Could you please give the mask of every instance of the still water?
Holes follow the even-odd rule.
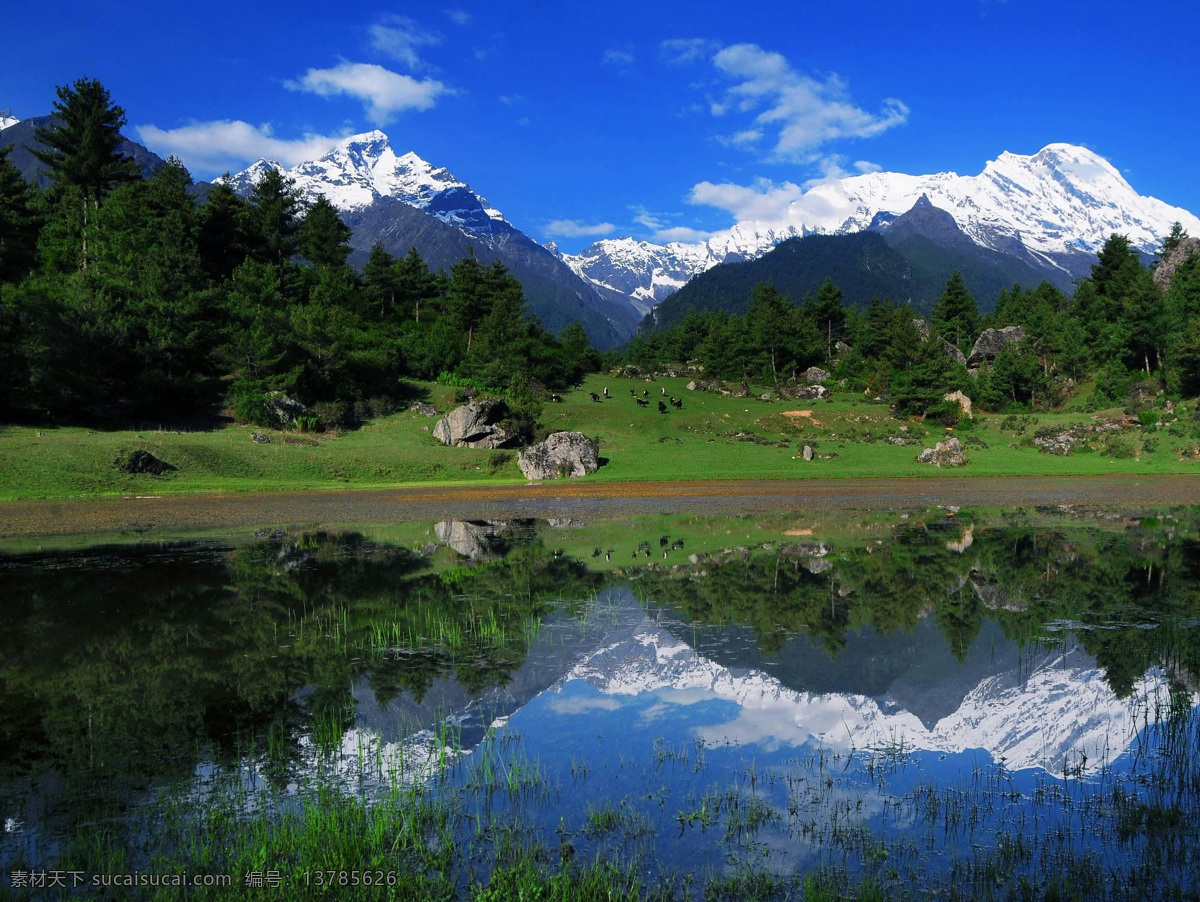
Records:
[[[75,895],[153,898],[151,887],[57,889],[25,883],[36,872],[145,874],[169,869],[230,874],[236,899],[254,874],[311,890],[313,869],[371,867],[410,888],[371,891],[478,895],[492,880],[605,873],[625,891],[674,897],[820,897],[821,891],[906,897],[1192,898],[1200,889],[1197,836],[1200,820],[1200,562],[1197,512],[1098,521],[1044,512],[954,516],[940,510],[889,521],[801,525],[793,518],[642,517],[622,520],[445,521],[364,532],[285,534],[0,555],[0,819],[0,886],[20,899]]]

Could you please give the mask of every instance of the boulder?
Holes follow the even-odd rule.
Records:
[[[921,340],[928,340],[930,333],[930,326],[928,322],[922,318],[914,318],[913,323],[920,336]]]
[[[733,393],[733,397],[740,398],[744,398],[749,396],[750,390],[747,382],[744,380],[739,383],[739,387],[737,391]]]
[[[290,398],[281,392],[271,392],[266,395],[264,403],[264,411],[269,425],[281,429],[296,428],[300,417],[315,417],[314,412],[302,403]]]
[[[802,450],[802,458],[806,461],[812,461],[814,457],[814,450],[811,445],[805,444]]]
[[[157,476],[169,471],[175,471],[176,467],[157,458],[149,452],[143,449],[137,449],[132,451],[119,454],[114,462],[114,466],[123,473],[134,475],[152,475]]]
[[[1049,434],[1036,435],[1033,441],[1041,453],[1046,453],[1061,456],[1066,456],[1070,455],[1075,444],[1082,440],[1071,429]]]
[[[960,390],[944,395],[944,401],[953,401],[958,403],[963,414],[967,416],[969,419],[973,419],[972,406],[972,400]]]
[[[839,356],[854,349],[849,345],[843,341],[837,341],[834,346],[834,352],[835,356]]]
[[[705,384],[695,380],[690,380],[686,386],[688,390],[693,391],[698,390],[702,391],[706,390]]]
[[[518,452],[518,466],[527,479],[541,480],[562,477],[577,477],[593,473],[599,468],[599,449],[598,442],[579,432],[556,432],[543,441]]]
[[[512,441],[513,437],[498,424],[509,413],[503,401],[496,399],[484,399],[472,401],[454,410],[435,424],[433,435],[445,444],[457,447],[486,448],[493,449],[502,447]]]
[[[955,436],[947,440],[939,443],[933,448],[926,448],[916,458],[917,462],[927,463],[939,467],[954,467],[966,465],[968,462],[961,444]]]
[[[263,433],[254,430],[251,435],[252,441],[256,443],[270,443],[271,440],[269,436]]]
[[[816,366],[812,366],[801,375],[807,383],[811,385],[823,382],[829,379],[832,374]]]
[[[439,413],[434,406],[422,401],[417,401],[410,405],[409,410],[421,413],[425,416],[435,416]]]
[[[968,360],[959,349],[948,341],[942,340],[942,349],[946,357],[957,363],[966,364]]]
[[[822,399],[829,396],[829,391],[823,385],[813,384],[814,385],[788,386],[782,389],[781,393],[786,397],[799,400],[809,400]]]
[[[979,337],[973,346],[971,354],[967,361],[968,367],[977,367],[987,361],[995,359],[1005,346],[1020,341],[1025,335],[1023,328],[1016,326],[1009,326],[1002,329],[986,329]]]

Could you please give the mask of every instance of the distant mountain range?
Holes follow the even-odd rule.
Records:
[[[596,347],[609,348],[630,337],[648,312],[657,325],[670,325],[690,309],[743,309],[754,283],[767,278],[797,300],[829,276],[853,303],[865,303],[873,294],[927,309],[956,268],[985,310],[1002,288],[1049,279],[1065,289],[1088,271],[1104,241],[1114,232],[1125,234],[1144,255],[1151,256],[1176,220],[1193,234],[1200,234],[1200,220],[1190,212],[1138,194],[1106,160],[1083,147],[1053,143],[1030,157],[1004,152],[976,177],[945,173],[921,176],[882,172],[825,181],[800,192],[776,221],[745,221],[696,243],[655,244],[626,237],[598,241],[577,254],[564,254],[525,235],[464,181],[412,153],[397,154],[382,131],[347,137],[322,157],[288,169],[264,159],[227,179],[236,192],[246,196],[269,167],[287,173],[308,202],[324,193],[354,231],[352,262],[361,265],[376,241],[398,256],[415,246],[433,269],[446,269],[472,249],[485,264],[499,259],[522,283],[532,311],[553,331],[580,320]],[[10,159],[29,180],[41,177],[42,167],[24,145],[35,145],[34,129],[52,121],[49,116],[20,121],[6,111],[0,114],[0,146],[14,144]],[[148,176],[164,161],[141,145],[126,140],[123,148]],[[200,182],[196,191],[203,199],[210,185]]]
[[[1032,286],[1046,279],[1069,292],[1072,276],[1058,267],[1039,266],[1025,258],[1006,254],[976,244],[959,228],[952,216],[922,196],[911,210],[893,219],[881,217],[867,230],[837,235],[813,235],[788,239],[756,259],[711,267],[693,277],[686,285],[656,306],[648,323],[664,328],[677,324],[689,311],[745,312],[754,286],[766,281],[798,302],[829,277],[842,291],[845,304],[864,307],[874,298],[909,304],[928,314],[953,272],[958,271],[983,311],[991,309],[999,292],[1015,285]]]
[[[577,273],[595,283],[624,292],[648,305],[657,303],[702,272],[719,265],[754,260],[786,240],[815,235],[832,236],[886,230],[890,223],[923,200],[948,214],[957,229],[922,227],[924,241],[890,242],[900,254],[928,252],[929,244],[939,248],[941,236],[952,242],[949,250],[962,252],[964,238],[974,246],[1024,262],[1026,278],[1047,278],[1062,285],[1087,272],[1104,242],[1114,232],[1126,235],[1134,247],[1151,256],[1176,220],[1193,234],[1200,233],[1200,219],[1183,209],[1138,194],[1111,164],[1088,149],[1068,144],[1051,144],[1030,157],[1004,152],[974,177],[948,172],[922,176],[882,172],[825,181],[797,194],[778,221],[746,221],[697,243],[656,244],[625,238],[600,240],[578,254],[562,257]],[[979,299],[986,304],[994,300],[994,294]]]

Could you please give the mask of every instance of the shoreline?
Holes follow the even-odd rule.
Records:
[[[65,500],[24,500],[0,502],[0,539],[72,536],[94,533],[136,533],[153,540],[167,533],[260,526],[306,528],[448,519],[557,518],[665,513],[746,514],[794,510],[809,515],[870,511],[899,511],[951,505],[961,507],[1085,506],[1105,509],[1200,505],[1200,479],[1190,475],[1143,475],[1115,474],[1102,476],[1011,476],[855,477],[839,479],[751,480],[685,480],[633,482],[563,482],[445,486],[436,484],[380,489],[143,495]]]

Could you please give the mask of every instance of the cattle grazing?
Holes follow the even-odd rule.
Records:
[[[683,404],[682,399],[676,399],[672,397],[670,401],[671,405],[678,409],[682,410]]]
[[[562,403],[563,400],[561,396],[557,394],[550,394],[550,401],[554,403]]]
[[[600,398],[598,394],[594,392],[589,392],[590,396],[592,402],[600,402]]]
[[[661,391],[662,395],[666,396],[666,392],[665,387],[661,387]]]
[[[604,386],[603,390],[603,394],[604,398],[608,399],[610,397],[608,388]]]
[[[667,411],[667,406],[664,402],[660,401],[658,403],[658,408],[660,413],[665,414]]]
[[[641,398],[635,398],[636,403],[640,407],[649,407],[649,401]]]
[[[636,394],[635,389],[631,388],[630,387],[629,392],[631,396],[636,396]]]

